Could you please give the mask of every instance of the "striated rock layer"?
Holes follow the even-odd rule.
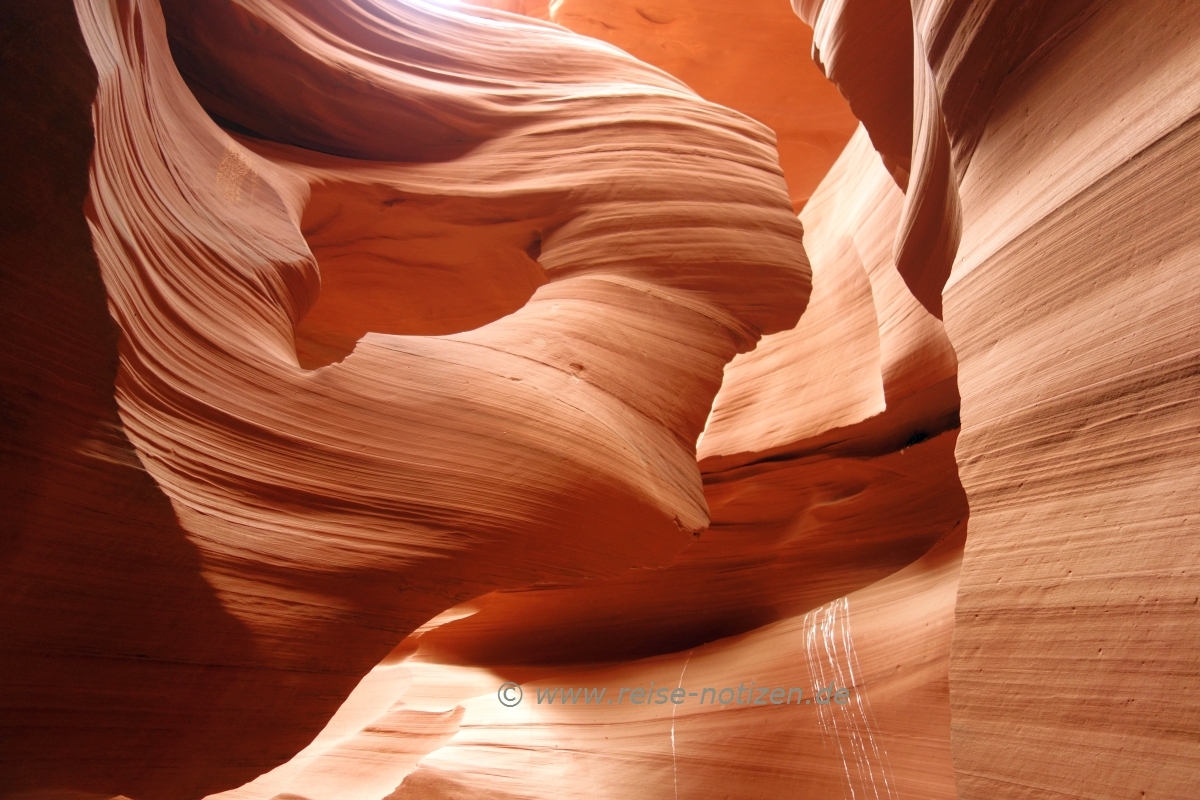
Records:
[[[808,612],[745,634],[667,656],[587,671],[542,670],[502,676],[522,680],[527,700],[512,710],[499,706],[493,693],[476,698],[438,696],[422,683],[454,684],[418,660],[410,667],[414,681],[392,714],[409,702],[430,710],[454,706],[462,710],[459,732],[448,743],[424,758],[391,798],[494,796],[509,798],[600,797],[781,797],[800,787],[817,797],[841,797],[850,790],[886,797],[954,798],[950,757],[946,676],[961,540],[950,541],[895,575]],[[619,687],[663,687],[693,691],[747,688],[739,699],[689,698],[679,704],[633,706]],[[612,706],[536,703],[537,691],[576,686],[607,688],[625,702]],[[755,687],[803,688],[807,699],[817,700],[808,687],[832,685],[849,689],[846,703],[811,704],[770,703]],[[554,775],[555,782],[531,780],[532,775]]]
[[[890,242],[905,200],[863,134],[858,134],[802,215],[813,262],[813,298],[799,326],[766,339],[730,365],[699,447],[712,524],[664,570],[638,570],[613,578],[494,593],[444,615],[414,636],[361,684],[334,721],[297,759],[226,796],[242,800],[292,794],[312,798],[371,797],[404,780],[395,796],[570,796],[571,791],[610,796],[706,796],[707,791],[778,794],[797,784],[837,797],[844,791],[894,791],[897,780],[909,796],[953,797],[948,721],[949,604],[936,613],[913,612],[911,656],[891,664],[895,640],[879,638],[905,619],[907,582],[874,584],[906,566],[942,538],[936,579],[944,600],[952,596],[966,511],[953,457],[957,424],[956,361],[939,321],[923,308],[896,271]],[[861,641],[881,647],[870,676],[853,684],[864,706],[837,737],[832,716],[823,730],[818,716],[740,714],[743,743],[730,748],[723,719],[698,725],[700,735],[684,741],[680,716],[648,722],[621,710],[579,708],[572,724],[535,708],[499,709],[494,692],[503,680],[581,685],[630,685],[688,671],[690,653],[703,653],[702,680],[787,680],[812,688],[816,674],[805,663],[842,665]],[[847,593],[879,589],[898,604],[859,634],[841,626]],[[598,671],[573,664],[670,654]],[[900,701],[883,727],[868,709]],[[759,632],[706,647],[705,642],[757,628]],[[919,712],[917,727],[901,718]],[[483,720],[469,709],[488,709]]]
[[[1195,313],[1196,225],[1188,188],[1199,163],[1192,152],[1200,46],[1195,20],[1174,3],[962,3],[913,3],[913,134],[907,167],[894,115],[879,107],[858,67],[909,35],[905,25],[867,25],[876,3],[797,2],[798,11],[816,27],[814,53],[837,53],[825,62],[907,195],[895,242],[897,268],[921,303],[936,313],[939,299],[928,292],[948,278],[941,300],[948,334],[958,354],[963,427],[956,455],[971,509],[950,664],[954,761],[959,797],[1190,797],[1200,774],[1200,715],[1187,697],[1197,664],[1196,469]]]
[[[8,563],[6,644],[16,649],[6,725],[37,733],[4,737],[5,788],[87,789],[147,798],[188,797],[237,785],[289,757],[315,735],[360,678],[412,629],[446,607],[497,588],[602,575],[668,562],[709,521],[693,450],[726,362],[765,333],[792,327],[807,299],[809,269],[767,129],[701,99],[677,81],[611,48],[544,24],[417,4],[166,4],[179,62],[214,115],[249,138],[234,140],[207,116],[175,70],[160,9],[152,2],[81,2],[77,24],[97,72],[87,224],[117,331],[116,410],[89,455],[140,479],[162,516],[126,554],[99,541],[72,583],[52,516],[32,519]],[[319,317],[307,330],[309,362],[341,361],[312,372],[299,364],[293,331],[319,293],[318,259],[330,255],[335,310],[377,302],[368,280],[400,281],[405,260],[451,274],[464,263],[493,262],[503,296],[439,296],[432,321],[422,311],[423,298],[364,321],[373,332],[345,354],[354,334]],[[67,617],[69,629],[39,637],[39,592],[53,596],[51,619]],[[399,229],[413,239],[456,239],[456,247],[407,248],[385,241]],[[64,458],[44,449],[31,455],[58,469]],[[175,597],[191,580],[201,598]],[[557,71],[544,79],[541,66],[553,55]],[[77,459],[88,440],[67,443]]]
[[[1200,172],[1200,25],[1175,3],[1097,6],[1036,68],[1015,76],[998,101],[962,185],[964,238],[946,294],[946,323],[962,360],[964,434],[958,457],[972,506],[972,532],[964,562],[951,671],[956,761],[963,798],[1015,797],[1032,785],[1044,796],[1191,796],[1200,775],[1200,711],[1192,696],[1200,656],[1200,551],[1196,546],[1200,452],[1197,314],[1198,210],[1193,189]],[[1010,169],[1015,149],[1030,163],[1022,173]]]
[[[613,579],[495,595],[468,618],[451,622],[423,636],[421,652],[459,663],[490,664],[602,661],[676,651],[800,613],[867,585],[903,567],[967,519],[954,458],[957,416],[954,357],[939,323],[922,309],[898,278],[887,247],[860,234],[858,247],[849,238],[873,220],[894,223],[900,209],[899,192],[862,136],[857,137],[802,214],[813,265],[813,300],[794,330],[765,337],[756,350],[732,361],[698,449],[712,523],[667,569],[636,571]],[[847,243],[841,248],[827,247],[826,240]]]
[[[1191,798],[1200,779],[1197,610],[1197,202],[1200,25],[1178,3],[1015,0],[793,0],[794,20],[782,3],[481,0],[472,7],[392,0],[53,0],[41,11],[14,9],[6,38],[5,142],[29,157],[4,166],[4,489],[13,529],[0,556],[0,797],[191,798],[217,792],[225,800],[604,797]],[[845,689],[848,703],[538,703],[549,690],[651,686],[673,690],[754,686]],[[524,702],[507,708],[496,691],[506,681],[523,685]],[[554,22],[622,46],[657,68]]]
[[[521,0],[514,10],[554,21],[574,31],[611,43],[678,78],[707,99],[749,115],[770,127],[776,134],[780,160],[795,208],[799,211],[820,182],[858,123],[844,100],[807,55],[813,32],[779,0],[652,0],[558,0],[548,5]]]

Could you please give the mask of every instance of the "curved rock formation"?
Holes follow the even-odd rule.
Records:
[[[732,361],[698,449],[713,524],[668,569],[637,572],[584,585],[499,594],[468,618],[447,624],[423,638],[423,652],[459,663],[498,664],[612,660],[676,651],[801,613],[882,578],[910,562],[966,519],[967,510],[954,461],[957,409],[954,355],[938,321],[923,310],[901,282],[890,257],[890,240],[866,232],[896,225],[903,199],[862,135],[857,136],[802,214],[813,265],[813,300],[795,329],[763,338],[757,349]],[[878,508],[892,509],[882,520]]]
[[[1197,210],[1192,190],[1198,175],[1198,22],[1173,3],[1099,5],[1072,21],[1074,30],[1025,71],[1015,74],[998,100],[962,185],[965,236],[946,294],[946,324],[960,356],[964,430],[959,458],[972,509],[972,529],[963,566],[951,670],[956,766],[962,798],[1014,797],[1028,785],[1047,795],[1187,797],[1195,791],[1200,755],[1194,744],[1200,716],[1191,694],[1200,653],[1196,629],[1200,581],[1195,543],[1197,438]],[[1011,170],[1014,151],[1029,160],[1026,171]],[[990,755],[998,750],[1012,755],[1000,763]]]
[[[954,357],[939,322],[922,309],[895,271],[888,233],[897,226],[904,199],[862,134],[857,136],[802,214],[813,262],[814,295],[800,326],[770,337],[731,364],[699,448],[713,524],[667,568],[578,584],[495,594],[468,604],[414,637],[416,660],[381,666],[361,684],[346,714],[295,760],[227,797],[242,800],[288,794],[317,798],[372,796],[383,781],[405,778],[395,796],[470,796],[487,791],[502,796],[630,796],[704,796],[700,787],[734,785],[771,796],[798,784],[835,796],[845,788],[885,792],[898,780],[905,796],[952,797],[954,780],[949,758],[947,683],[950,604],[931,619],[914,613],[914,660],[892,690],[875,678],[862,681],[863,703],[915,709],[929,732],[917,733],[901,715],[844,730],[843,752],[810,717],[743,715],[745,749],[706,748],[730,723],[723,721],[690,741],[682,739],[684,720],[577,708],[574,723],[537,709],[497,709],[494,688],[505,679],[522,681],[529,692],[556,685],[620,687],[691,669],[688,653],[706,653],[700,679],[763,674],[813,685],[805,661],[825,662],[830,653],[804,650],[795,631],[820,631],[813,608],[835,617],[846,593],[884,591],[888,581],[861,589],[909,564],[941,537],[939,590],[952,595],[966,510],[953,459],[957,413]],[[610,661],[677,652],[604,670],[565,666],[563,662]],[[880,642],[878,635],[844,632],[851,648]],[[421,764],[405,743],[428,742]],[[749,637],[704,643],[771,623]],[[432,723],[448,744],[420,738]],[[866,755],[864,733],[876,748]]]
[[[1200,775],[1200,714],[1189,695],[1197,676],[1197,303],[1200,26],[1178,3],[1015,0],[795,0],[626,2],[477,0],[469,6],[409,0],[55,0],[5,13],[4,142],[24,157],[2,164],[4,505],[14,531],[0,543],[0,798],[303,800],[604,797],[1191,798]]]
[[[971,509],[950,672],[957,783],[961,798],[1191,796],[1200,768],[1197,751],[1182,744],[1200,722],[1186,695],[1197,654],[1191,608],[1197,595],[1194,549],[1185,544],[1198,495],[1184,486],[1195,459],[1194,439],[1181,434],[1197,420],[1189,359],[1194,360],[1194,248],[1192,208],[1183,198],[1197,163],[1190,153],[1196,109],[1197,25],[1172,4],[964,2],[914,3],[914,138],[905,214],[896,242],[896,266],[925,307],[937,310],[929,291],[948,277],[944,298],[947,331],[958,355],[963,427],[957,456]],[[874,53],[871,42],[908,35],[902,28],[855,33],[871,3],[800,3],[800,12],[816,24],[817,38]],[[907,272],[905,250],[921,239],[930,258]],[[961,208],[962,243],[951,265],[941,244],[957,237],[956,208]],[[855,107],[853,75],[840,82]]]
[[[393,799],[490,795],[507,798],[641,797],[786,796],[800,786],[817,797],[838,797],[848,790],[869,796],[954,798],[945,679],[962,540],[952,540],[894,575],[831,603],[747,634],[658,658],[589,671],[548,671],[501,676],[521,679],[527,699],[514,709],[500,706],[493,692],[471,699],[469,682],[457,697],[421,692],[422,678],[453,686],[455,682],[413,665],[414,685],[405,694],[426,709],[457,708],[462,711],[459,731],[449,743],[426,756],[392,796]],[[536,702],[538,689],[608,686],[623,702],[610,706]],[[806,698],[817,701],[807,687],[847,687],[845,703],[776,703],[755,687],[804,687]],[[702,694],[705,686],[718,691],[677,704],[631,705],[631,695],[620,698],[619,687],[664,687]],[[555,775],[554,782],[531,780],[532,775]],[[716,692],[746,687],[739,697]]]
[[[80,28],[98,73],[88,222],[121,343],[116,395],[130,466],[141,465],[169,500],[196,580],[208,585],[233,636],[179,611],[144,621],[133,653],[100,644],[92,659],[133,658],[133,663],[83,687],[70,712],[86,732],[113,705],[128,710],[103,736],[125,766],[116,766],[86,734],[73,740],[49,703],[67,679],[64,675],[25,676],[23,724],[36,720],[66,748],[82,747],[71,769],[51,771],[45,738],[12,744],[4,756],[12,784],[121,791],[140,798],[188,796],[238,784],[289,756],[320,729],[358,679],[412,629],[447,606],[497,588],[607,574],[667,562],[708,520],[693,450],[726,361],[765,333],[793,326],[808,293],[808,268],[768,132],[615,50],[546,25],[420,5],[243,4],[223,10],[170,4],[174,30],[183,41],[228,45],[181,61],[216,113],[241,130],[331,151],[231,138],[206,117],[174,69],[159,8],[151,2],[78,4]],[[467,256],[523,266],[532,296],[515,312],[473,331],[419,339],[376,330],[338,364],[310,372],[297,363],[292,330],[317,295],[319,270],[300,228],[305,225],[326,249],[387,235],[393,217],[355,213],[374,204],[399,211],[414,239],[484,230]],[[423,112],[379,119],[343,104],[346,80],[359,92]],[[113,553],[105,579],[136,583],[138,562]],[[245,52],[295,67],[270,71],[237,60]],[[453,271],[463,254],[433,249],[434,267]],[[435,144],[450,127],[458,131],[453,161]],[[30,546],[26,574],[55,564]],[[552,54],[561,70],[543,81],[535,68]],[[97,601],[86,589],[67,601],[64,613]],[[176,721],[150,722],[165,702]],[[74,645],[69,636],[26,649]],[[307,81],[301,95],[284,75]],[[427,159],[401,164],[363,158]]]
[[[577,32],[614,44],[640,59],[675,76],[705,98],[746,114],[769,126],[776,134],[780,161],[796,211],[800,210],[834,161],[858,123],[846,103],[806,54],[813,31],[789,11],[787,4],[776,0],[741,0],[736,3],[711,0],[559,0],[545,6],[523,0],[515,10],[549,19]]]

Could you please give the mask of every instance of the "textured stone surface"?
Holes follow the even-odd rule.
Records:
[[[851,790],[893,797],[954,798],[950,753],[947,669],[962,533],[949,536],[924,557],[888,578],[811,611],[748,633],[668,655],[597,668],[547,667],[488,669],[429,661],[421,653],[401,663],[381,664],[368,675],[320,738],[294,761],[240,789],[220,796],[221,800],[303,796],[316,800],[377,797],[386,780],[408,774],[390,798],[490,796],[506,798],[775,797],[802,785],[816,796],[839,797]],[[849,689],[845,704],[779,703],[748,687],[802,687],[805,699],[817,700],[811,688],[832,684]],[[635,705],[621,688],[661,689],[716,692],[682,702]],[[606,688],[604,702],[546,703],[545,692],[564,687]],[[507,680],[522,682],[525,700],[510,709],[497,703],[497,686]],[[731,693],[713,703],[714,694],[744,686],[740,705]],[[437,632],[437,627],[414,638],[414,647]],[[415,747],[424,756],[413,770]]]
[[[1200,778],[1200,714],[1194,696],[1200,652],[1200,556],[1196,527],[1200,505],[1198,289],[1200,213],[1194,192],[1200,172],[1200,73],[1200,25],[1173,3],[1100,6],[1034,67],[1015,77],[1001,94],[962,185],[965,236],[946,294],[946,323],[960,356],[964,430],[958,454],[972,509],[951,670],[956,762],[961,797],[1191,797]],[[1010,167],[1018,153],[1029,165],[1019,172]]]
[[[7,528],[0,557],[0,799],[399,800],[403,798],[1172,798],[1191,800],[1200,781],[1197,493],[1197,186],[1200,22],[1169,0],[796,0],[627,2],[480,0],[469,5],[392,0],[55,0],[5,12],[2,27],[4,164],[0,449]],[[848,688],[849,705],[538,704],[538,689],[648,686]],[[506,709],[495,693],[504,680],[524,684],[524,703]]]
[[[577,32],[617,45],[636,57],[679,78],[705,98],[741,112],[769,126],[776,134],[780,159],[797,212],[826,173],[857,124],[844,99],[824,77],[808,55],[813,31],[789,11],[787,3],[776,0],[652,0],[558,0],[549,4],[519,0],[469,0],[550,20]]]
[[[904,212],[895,249],[898,270],[923,305],[937,311],[929,290],[949,278],[944,291],[945,327],[959,359],[962,430],[956,454],[971,510],[950,667],[955,766],[960,797],[1191,797],[1200,774],[1199,715],[1189,698],[1197,664],[1196,487],[1195,293],[1194,147],[1200,41],[1195,22],[1175,3],[914,3],[914,134]],[[907,31],[853,33],[873,3],[801,3],[797,9],[817,27],[816,39],[863,48]],[[877,143],[887,140],[889,115],[875,122],[854,99],[855,70],[840,83]],[[951,263],[941,246],[959,232],[962,241]],[[902,154],[882,147],[885,162],[900,163]],[[906,260],[911,247],[936,258]]]
[[[666,564],[708,521],[694,448],[726,361],[765,333],[793,326],[807,300],[809,270],[767,129],[699,98],[677,81],[613,49],[544,24],[425,6],[240,5],[222,10],[179,3],[167,7],[178,40],[205,50],[175,52],[202,96],[236,128],[338,152],[335,156],[252,138],[234,140],[208,118],[177,73],[155,3],[79,3],[78,24],[98,75],[87,221],[112,320],[107,380],[116,382],[116,422],[104,465],[114,502],[162,527],[88,557],[77,580],[67,570],[71,546],[57,543],[41,512],[26,523],[9,575],[17,676],[10,726],[38,729],[36,737],[6,737],[5,780],[15,786],[121,791],[139,798],[188,796],[236,785],[292,755],[320,729],[361,677],[410,631],[442,609],[495,588],[618,573],[630,567]],[[401,321],[367,319],[373,332],[339,362],[314,373],[298,365],[292,328],[318,296],[318,259],[356,238],[365,248],[342,274],[361,275],[396,219],[411,220],[410,236],[458,238],[461,245],[420,254],[448,273],[466,256],[493,261],[500,276],[517,264],[526,297],[485,313],[445,285],[451,327],[521,309],[474,332],[410,338]],[[448,59],[492,82],[472,88],[428,81],[428,65]],[[86,625],[90,615],[134,625],[131,641]],[[439,142],[448,125],[471,153],[448,162]],[[119,484],[114,459],[146,485],[146,503]],[[356,305],[355,287],[333,282],[330,302]],[[75,225],[81,225],[83,158],[76,164]],[[128,588],[135,612],[109,597],[108,583]],[[27,604],[42,584],[55,599],[42,611]],[[30,664],[57,657],[66,661],[63,674]],[[549,81],[539,76],[548,53],[561,68]],[[390,97],[398,117],[380,117],[373,105]],[[44,632],[39,612],[69,626]],[[364,157],[431,159],[402,165]],[[104,506],[85,497],[79,503],[101,516]],[[373,204],[395,216],[357,213]],[[60,470],[51,485],[75,486]]]

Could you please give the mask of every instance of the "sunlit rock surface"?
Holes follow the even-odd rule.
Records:
[[[871,23],[872,3],[802,2],[797,10],[816,27],[816,51],[837,50],[826,69],[842,88],[907,194],[894,249],[898,270],[919,301],[934,313],[940,306],[930,290],[948,278],[940,303],[959,364],[962,430],[956,454],[971,510],[950,661],[951,716],[957,788],[961,798],[1034,797],[1190,797],[1200,776],[1200,712],[1188,695],[1197,675],[1197,465],[1196,205],[1189,195],[1200,164],[1195,155],[1200,39],[1196,18],[1174,3],[913,3],[915,57],[912,150],[906,168],[887,114],[874,121],[861,108],[876,103],[857,70],[862,59],[897,49],[877,44],[906,34]]]
[[[545,17],[570,29],[616,45],[644,61],[677,76],[705,98],[745,113],[769,126],[776,135],[781,164],[796,211],[804,205],[858,123],[846,103],[809,57],[812,30],[790,12],[787,3],[774,0],[651,0],[557,0],[539,7],[546,8]],[[521,0],[523,13],[539,16],[538,4]]]
[[[0,798],[375,800],[386,798],[1194,798],[1200,775],[1198,598],[1197,201],[1200,24],[1178,2],[801,0],[623,2],[476,0],[470,5],[391,0],[58,0],[4,14],[6,145],[25,157],[4,164],[4,496],[12,530],[0,552]],[[747,686],[801,688],[809,702],[702,702],[686,693]],[[684,701],[635,704],[620,689],[684,690]],[[604,699],[562,702],[561,689],[606,690]],[[521,685],[522,703],[503,705],[504,682]]]
[[[178,56],[195,88],[243,138],[236,140],[208,117],[178,73],[156,3],[79,3],[77,25],[96,72],[89,193],[72,213],[85,215],[115,330],[107,327],[116,407],[64,447],[95,470],[142,480],[147,499],[118,498],[135,518],[157,508],[163,519],[138,542],[108,519],[130,554],[97,541],[94,552],[73,549],[49,507],[29,522],[13,558],[6,611],[30,629],[20,640],[12,722],[35,733],[6,739],[7,778],[16,785],[97,788],[142,797],[191,796],[238,785],[291,756],[317,733],[361,677],[415,627],[449,606],[495,589],[618,574],[634,566],[665,566],[709,521],[694,449],[727,361],[762,335],[794,326],[809,295],[809,268],[767,128],[701,99],[674,79],[612,48],[546,24],[422,5],[168,5]],[[465,294],[450,279],[436,300],[443,336],[403,323],[428,297],[365,323],[373,332],[347,352],[331,352],[347,335],[324,317],[307,330],[297,324],[320,293],[320,258],[331,258],[334,310],[378,302],[363,275],[404,283],[395,231],[415,239],[457,239],[455,247],[404,251],[418,265],[453,275],[457,264],[491,263],[505,295]],[[61,635],[38,637],[38,613],[71,618]],[[172,597],[175,582],[204,599]],[[297,359],[307,331],[309,365]],[[81,580],[62,571],[76,557]],[[193,581],[162,572],[160,559]],[[30,657],[56,666],[30,670]]]

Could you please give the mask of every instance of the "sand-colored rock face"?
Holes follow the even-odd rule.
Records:
[[[938,321],[926,313],[903,285],[890,258],[890,240],[876,241],[864,232],[896,224],[903,199],[864,136],[857,136],[802,214],[813,265],[813,298],[803,319],[793,330],[766,337],[753,352],[738,356],[730,365],[698,449],[712,525],[668,569],[640,571],[580,586],[498,594],[472,616],[443,626],[422,638],[422,652],[461,663],[484,664],[608,660],[676,651],[809,610],[895,572],[967,519],[953,455],[957,422],[954,356]],[[885,520],[877,512],[882,506],[891,509]]]
[[[962,185],[965,236],[946,295],[946,320],[961,360],[964,430],[959,457],[972,508],[972,530],[964,562],[951,671],[956,757],[962,798],[1016,797],[1016,786],[1035,786],[1045,795],[1192,797],[1200,774],[1200,713],[1193,693],[1200,655],[1200,554],[1195,543],[1198,498],[1197,313],[1198,223],[1194,190],[1200,165],[1198,20],[1171,3],[1098,7],[1036,66],[1014,79],[998,101]],[[1030,160],[1026,170],[1011,170],[1014,149]],[[997,763],[990,752],[1012,752],[1014,760]],[[1032,150],[1020,144],[1028,136],[1042,143]],[[1012,377],[1001,389],[998,374]]]
[[[817,796],[839,797],[851,791],[893,797],[953,798],[946,674],[962,539],[954,534],[898,573],[832,602],[745,635],[654,658],[590,668],[552,666],[490,668],[444,664],[422,656],[377,666],[363,681],[324,732],[296,759],[242,788],[219,796],[223,800],[301,796],[316,799],[381,797],[389,781],[404,780],[389,798],[493,796],[511,798],[781,796],[801,785]],[[509,708],[497,700],[497,688],[506,681],[521,682],[525,697]],[[819,703],[811,687],[846,687],[841,703]],[[560,689],[592,689],[593,702],[561,699]],[[659,689],[697,695],[659,703]],[[635,703],[630,689],[650,691],[655,703]],[[761,687],[788,689],[785,694],[760,693]],[[418,647],[438,628],[419,635]]]
[[[99,728],[100,706],[132,709],[105,737],[124,767],[97,756],[92,743],[57,775],[39,761],[7,771],[16,785],[98,788],[143,797],[187,796],[237,785],[288,757],[316,733],[357,681],[414,627],[448,606],[494,589],[609,574],[668,562],[708,521],[694,449],[726,361],[764,334],[794,326],[808,295],[809,269],[767,129],[699,98],[673,79],[613,49],[544,24],[424,6],[241,5],[223,10],[167,6],[178,41],[227,47],[177,54],[198,90],[234,124],[284,142],[231,138],[207,117],[176,71],[156,3],[79,3],[78,24],[97,72],[88,223],[111,314],[120,333],[116,391],[126,461],[143,466],[194,572],[230,633],[183,613],[155,620],[124,656],[157,664],[90,683],[81,665],[72,726]],[[505,300],[520,310],[468,334],[417,338],[383,324],[338,363],[313,373],[298,364],[292,329],[319,293],[318,254],[362,240],[370,253],[392,223],[360,213],[374,204],[412,220],[410,236],[459,238],[476,227],[474,260],[494,258],[498,282],[517,264],[527,298]],[[21,677],[26,723],[52,728],[50,699],[73,681],[46,674]],[[440,302],[457,326],[478,321],[478,303],[451,290]],[[433,248],[411,254],[451,274],[464,262],[462,252]],[[53,566],[36,537],[23,552],[21,580]],[[135,585],[142,565],[117,551],[103,571]],[[398,109],[394,118],[347,100],[359,92]],[[185,705],[156,726],[149,718],[186,692]],[[450,126],[460,147],[451,161],[439,143]],[[42,757],[52,745],[37,740],[10,746]],[[142,761],[140,740],[157,728],[155,751]],[[560,70],[545,80],[536,68],[553,54]],[[63,606],[100,602],[84,587]],[[169,585],[131,594],[149,604]],[[479,79],[465,88],[453,71]],[[100,645],[96,659],[119,657]]]
[[[684,81],[703,97],[746,114],[768,125],[776,134],[780,160],[796,211],[804,205],[858,124],[845,101],[808,56],[813,31],[791,13],[786,3],[775,0],[653,0],[557,0],[549,4],[523,1],[502,6],[490,1],[481,3],[546,18],[575,31],[611,43]]]
[[[1197,110],[1200,105],[1200,25],[1176,3],[836,0],[749,3],[480,0],[470,6],[414,0],[55,0],[5,13],[5,145],[3,212],[3,490],[12,532],[0,545],[0,798],[296,800],[636,798],[1190,798],[1200,781],[1197,505]],[[630,689],[651,686],[663,702],[635,703]],[[563,703],[562,688],[607,692]],[[817,702],[830,685],[846,702]]]
[[[933,310],[927,290],[949,275],[943,298],[948,333],[958,355],[963,427],[957,454],[971,512],[950,667],[955,766],[959,797],[1191,797],[1200,773],[1200,754],[1193,745],[1200,719],[1187,693],[1196,676],[1196,550],[1191,544],[1197,498],[1195,475],[1195,392],[1187,365],[1195,352],[1195,223],[1187,193],[1197,161],[1190,153],[1200,59],[1194,22],[1175,4],[1021,4],[915,3],[914,138],[904,220],[896,241],[897,267],[922,303]],[[849,4],[802,3],[799,11],[816,24],[817,42],[849,35],[855,23]],[[946,233],[924,239],[933,258],[916,272],[905,271],[905,252],[940,223]],[[952,270],[939,253],[962,230]]]

